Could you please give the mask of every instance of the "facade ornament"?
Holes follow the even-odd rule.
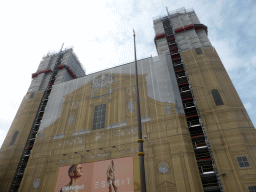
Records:
[[[140,151],[136,148],[133,148],[129,149],[124,149],[124,152],[127,154],[131,154],[139,152]]]
[[[169,171],[167,167],[164,163],[162,163],[160,169],[159,167],[159,172],[165,174]]]
[[[135,111],[134,106],[133,100],[131,99],[128,103],[128,109],[130,112],[134,112]]]
[[[102,133],[96,133],[95,136],[95,140],[97,141],[105,138],[105,133],[104,132]]]
[[[35,189],[39,187],[40,186],[39,179],[36,179],[33,183],[33,188],[35,188]]]
[[[59,139],[64,138],[64,133],[60,134],[55,135],[54,139]]]
[[[170,110],[173,108],[176,108],[176,106],[172,107],[168,107],[168,102],[164,102],[166,103],[166,108],[162,110],[166,111],[166,115],[170,115],[171,114]]]
[[[73,112],[70,116],[70,118],[68,124],[69,126],[72,125],[72,124],[74,120],[74,115]]]
[[[134,87],[130,87],[126,89],[127,94],[130,96],[132,96],[135,92],[136,94],[136,88]]]
[[[96,91],[102,88],[109,88],[109,92],[112,93],[113,89],[109,86],[114,82],[113,76],[114,77],[113,75],[109,74],[102,74],[102,75],[94,79],[93,78],[92,86],[93,90],[92,97],[94,96]]]
[[[79,102],[77,101],[72,101],[70,105],[70,109],[77,109],[79,105]]]

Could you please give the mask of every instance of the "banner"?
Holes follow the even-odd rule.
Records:
[[[82,164],[77,164],[68,166],[60,167],[59,170],[56,184],[55,188],[55,192],[134,192],[134,188],[133,165],[133,157],[128,157],[124,158],[120,158],[109,160],[95,162]]]

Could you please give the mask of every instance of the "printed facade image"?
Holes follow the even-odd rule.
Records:
[[[63,191],[81,192],[85,191],[96,192],[116,192],[120,191],[129,192],[133,192],[134,190],[133,181],[134,183],[133,174],[133,157],[127,157],[125,158],[119,158],[115,159],[82,164],[77,164],[69,166],[60,167],[59,170],[55,190],[56,192]]]
[[[69,156],[74,156],[73,151],[74,146],[77,150],[78,154],[74,155],[84,162],[109,158],[127,156],[136,156],[138,151],[137,144],[137,136],[138,132],[137,128],[136,97],[134,63],[132,63],[97,73],[72,81],[53,86],[52,93],[38,132],[38,141],[37,146],[41,149],[40,153],[44,153],[50,150],[54,156],[59,155],[60,151],[65,151],[71,150]],[[167,126],[172,126],[175,133],[181,124],[185,127],[185,118],[180,96],[177,94],[178,90],[174,77],[174,70],[167,65],[168,59],[164,55],[156,59],[149,58],[139,62],[139,76],[141,100],[141,107],[143,134],[146,135],[150,132],[155,144],[162,146],[169,144],[161,140],[166,134]],[[119,161],[114,161],[115,167],[110,161],[107,165],[107,168],[103,168],[104,172],[104,177],[103,181],[110,184],[103,189],[110,191],[125,191],[120,184],[122,180],[117,179],[118,171],[116,167]],[[161,164],[170,168],[169,155],[163,156],[160,159],[166,159],[165,163],[160,160]],[[132,183],[133,188],[139,190],[140,186],[139,178]],[[72,162],[65,155],[65,159],[61,160],[55,164],[67,163]],[[84,191],[88,185],[93,187],[92,183],[86,185],[81,183],[76,186],[84,186]],[[81,164],[83,172],[88,169],[86,164]],[[57,187],[65,186],[62,191],[70,186],[63,183]],[[167,172],[157,168],[161,174]],[[97,187],[90,189],[97,191]],[[159,149],[155,148],[156,154]],[[94,167],[99,166],[96,162]],[[125,169],[129,165],[124,165]],[[174,183],[171,187],[175,188]],[[123,168],[122,172],[126,172]]]
[[[51,137],[57,140],[67,134],[74,136],[86,133],[99,129],[112,129],[136,125],[136,113],[135,109],[136,105],[136,94],[134,64],[128,64],[116,68],[93,74],[87,76],[76,80],[63,83],[53,87],[52,91],[52,95],[49,99],[49,104],[45,110],[44,118],[39,129],[39,133],[40,139]],[[139,61],[139,75],[141,99],[142,117],[142,122],[149,122],[157,119],[161,116],[168,118],[171,112],[184,114],[180,97],[177,93],[178,89],[174,86],[178,84],[170,79],[175,80],[173,68],[169,69],[167,63],[163,62],[166,57],[163,57],[154,62],[152,58]]]
[[[68,170],[68,175],[70,178],[70,182],[66,185],[63,187],[62,186],[60,191],[78,191],[78,189],[84,189],[84,185],[80,185],[79,187],[78,183],[78,179],[82,176],[83,176],[82,167],[80,164],[77,164],[70,166]]]
[[[252,191],[256,186],[256,131],[215,49],[209,40],[207,26],[201,23],[192,9],[188,10],[183,8],[174,11],[163,17],[155,17],[153,21],[155,33],[154,41],[158,56],[138,60],[138,81],[140,100],[142,133],[144,149],[145,176],[147,192],[221,192],[225,191],[240,192]],[[7,192],[61,192],[81,192],[85,191],[96,192],[136,192],[141,191],[139,154],[138,153],[138,131],[135,63],[133,62],[93,73],[87,74],[72,49],[63,49],[58,53],[49,54],[43,57],[37,70],[32,75],[32,81],[15,117],[0,151],[0,192]]]

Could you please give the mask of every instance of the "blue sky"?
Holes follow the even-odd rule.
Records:
[[[1,46],[1,70],[0,81],[1,85],[0,106],[0,146],[1,146],[23,97],[26,93],[31,81],[31,74],[35,72],[42,58],[48,51],[59,50],[63,42],[68,46],[73,45],[75,52],[86,69],[86,74],[133,61],[133,37],[132,29],[136,29],[138,59],[157,55],[153,39],[154,34],[152,17],[166,15],[166,7],[171,11],[182,7],[194,9],[200,21],[208,27],[208,36],[212,44],[216,49],[242,100],[252,121],[256,126],[256,88],[256,24],[256,1],[252,0],[181,0],[177,1],[157,0],[144,0],[138,1],[132,0],[82,1],[76,0],[72,1],[51,1],[47,0],[41,1],[1,1],[0,9],[1,34],[0,38]]]

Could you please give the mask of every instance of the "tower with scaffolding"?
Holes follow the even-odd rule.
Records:
[[[201,24],[193,9],[188,9],[182,8],[169,12],[167,8],[167,15],[163,17],[159,16],[153,18],[155,33],[155,43],[158,54],[170,54],[172,61],[186,117],[188,127],[191,137],[191,141],[193,145],[196,159],[204,191],[250,191],[256,188],[255,162],[256,162],[255,154],[256,150],[255,141],[255,129],[228,75],[216,51],[209,41],[207,34],[207,26]]]

